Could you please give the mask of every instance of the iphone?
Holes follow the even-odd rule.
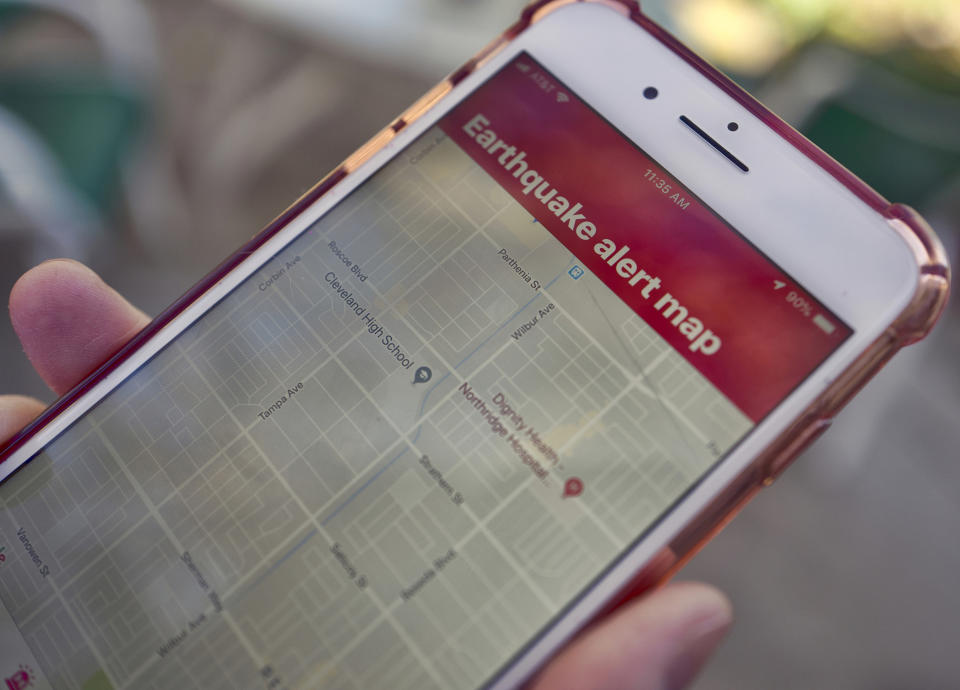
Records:
[[[947,299],[948,267],[934,235],[913,210],[887,202],[645,18],[634,4],[610,1],[536,3],[500,38],[413,106],[9,443],[0,454],[0,676],[41,688],[500,688],[520,685],[584,625],[632,593],[663,580],[825,428],[836,411],[901,346],[926,334]]]

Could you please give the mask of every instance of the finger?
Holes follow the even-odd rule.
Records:
[[[43,411],[45,405],[34,399],[23,396],[9,395],[0,395],[0,446]]]
[[[43,263],[24,274],[13,287],[10,297],[11,320],[29,359],[39,374],[56,394],[63,394],[114,353],[148,323],[149,319],[106,284],[89,268],[71,260],[55,260]]]
[[[678,690],[691,681],[720,641],[732,622],[732,609],[728,600],[714,588],[698,583],[678,583],[669,585],[628,605],[577,639],[545,668],[533,686],[535,690],[558,690],[592,688],[599,690],[631,689],[640,690]]]

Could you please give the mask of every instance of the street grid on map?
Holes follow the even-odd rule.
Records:
[[[577,260],[438,130],[430,130],[406,156],[398,158],[259,271],[6,484],[0,524],[7,553],[0,594],[55,688],[78,688],[101,672],[114,688],[268,687],[364,688],[387,682],[394,688],[472,687],[482,682],[666,507],[751,425],[744,417],[588,272],[576,281],[567,272]],[[491,407],[498,392],[559,453],[559,463],[547,462],[528,439],[520,444],[547,467],[547,477],[538,479],[463,397],[466,383]],[[564,500],[564,479],[582,477],[584,494]],[[44,578],[22,544],[20,529],[50,573]],[[384,346],[375,326],[390,335],[411,368]],[[541,287],[534,290],[502,256],[514,258]],[[418,366],[431,367],[430,383],[412,383]],[[330,241],[358,267],[356,272],[330,250]],[[334,291],[332,273],[350,299]]]

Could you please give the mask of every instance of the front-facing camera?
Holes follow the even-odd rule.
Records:
[[[644,89],[643,94],[644,97],[650,100],[655,99],[659,93],[657,88],[650,86]]]

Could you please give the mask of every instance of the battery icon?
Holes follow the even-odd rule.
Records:
[[[822,330],[828,334],[832,334],[835,329],[835,325],[820,314],[816,314],[813,318],[813,322]]]

